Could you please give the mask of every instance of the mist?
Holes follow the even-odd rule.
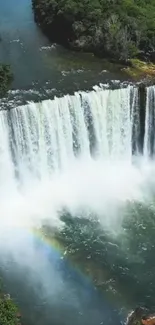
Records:
[[[12,190],[8,188],[4,196],[0,197],[1,215],[0,230],[4,236],[3,227],[8,227],[9,231],[17,227],[30,229],[33,227],[41,227],[46,220],[51,226],[62,229],[63,224],[60,218],[61,212],[65,207],[72,215],[77,215],[83,211],[88,218],[92,213],[98,216],[103,227],[113,228],[120,224],[117,211],[128,202],[150,202],[151,198],[150,194],[153,194],[154,178],[152,177],[154,170],[153,164],[140,160],[138,166],[132,164],[125,161],[95,161],[91,159],[78,159],[73,163],[64,171],[53,173],[50,177],[46,178],[36,179],[32,177],[21,188],[15,186]]]

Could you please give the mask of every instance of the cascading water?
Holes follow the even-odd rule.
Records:
[[[96,87],[90,92],[77,92],[73,96],[67,95],[62,98],[56,98],[52,100],[47,100],[37,103],[31,102],[24,106],[20,106],[7,111],[0,111],[0,121],[1,125],[0,134],[0,189],[1,193],[0,200],[4,210],[4,221],[18,219],[22,222],[33,217],[41,219],[46,217],[50,219],[64,206],[73,211],[80,208],[102,214],[110,204],[114,213],[117,202],[141,198],[141,187],[148,176],[143,177],[139,168],[134,167],[132,160],[132,152],[139,157],[140,122],[139,97],[138,88],[131,86],[126,88],[113,90]],[[153,113],[152,95],[154,88],[147,88],[147,97],[144,148],[145,154],[150,151],[150,131],[149,122]],[[21,208],[25,212],[22,220],[21,215]],[[10,202],[9,208],[6,203],[9,196]]]
[[[146,88],[146,108],[145,127],[144,148],[144,156],[147,158],[151,157],[150,156],[155,154],[155,134],[154,130],[155,126],[155,87],[153,86]]]
[[[28,269],[32,268],[32,274],[44,284],[46,293],[50,296],[52,290],[54,299],[57,289],[53,289],[53,278],[51,285],[51,267],[45,263],[40,269],[40,253],[37,243],[34,250],[33,239],[28,236],[34,227],[51,226],[54,234],[59,234],[62,240],[69,239],[69,251],[73,253],[72,246],[78,254],[78,265],[80,265],[79,256],[85,254],[86,266],[89,260],[92,264],[92,273],[101,274],[101,279],[106,287],[106,291],[112,296],[111,285],[116,295],[121,289],[116,290],[114,285],[118,282],[123,287],[122,291],[127,288],[127,296],[131,295],[136,305],[139,298],[138,288],[144,281],[143,277],[138,283],[136,276],[140,277],[142,265],[144,266],[147,251],[151,246],[148,238],[154,238],[154,233],[147,236],[147,227],[146,222],[150,222],[152,230],[154,225],[152,221],[155,182],[154,177],[154,168],[148,159],[152,152],[154,132],[152,128],[154,116],[154,87],[148,88],[146,104],[144,144],[144,157],[140,156],[141,124],[139,98],[139,91],[137,87],[129,86],[127,88],[113,90],[96,87],[90,92],[80,92],[51,100],[46,100],[39,103],[30,102],[26,105],[6,111],[0,111],[0,205],[1,209],[0,224],[0,236],[1,260],[4,255],[4,267],[8,265],[6,256],[12,253],[15,260],[19,262]],[[53,275],[60,287],[63,282],[61,273],[52,263]],[[62,217],[71,216],[71,228]],[[144,295],[151,293],[146,285]],[[106,269],[109,269],[109,277],[105,279]],[[147,279],[152,283],[150,277],[147,272]],[[38,264],[32,262],[35,257]],[[35,270],[36,264],[40,274]],[[58,302],[61,295],[58,291]],[[124,294],[121,298],[124,305]]]
[[[76,93],[72,96],[67,95],[60,99],[46,100],[40,103],[33,103],[7,111],[0,111],[1,134],[0,139],[1,153],[0,157],[2,178],[7,164],[8,166],[7,171],[13,175],[14,165],[22,179],[26,173],[30,173],[34,177],[41,177],[59,169],[64,169],[78,156],[87,158],[92,156],[96,159],[122,159],[131,160],[132,152],[132,140],[133,124],[136,129],[134,133],[134,141],[137,142],[138,136],[137,132],[139,121],[137,117],[138,109],[137,103],[138,93],[137,88],[131,87],[125,89],[111,90],[103,90],[99,88],[96,91]]]

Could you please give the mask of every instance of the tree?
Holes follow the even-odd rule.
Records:
[[[127,60],[138,56],[143,52],[145,58],[152,50],[155,51],[155,0],[32,0],[33,7],[36,20],[50,38],[54,41],[73,48],[85,51],[91,51],[104,57],[113,58],[117,60]]]
[[[9,90],[11,83],[13,79],[13,75],[11,71],[11,69],[9,65],[1,64],[0,65],[0,97],[4,96],[7,92]]]
[[[20,313],[19,315],[17,307],[12,300],[11,298],[10,300],[10,295],[5,295],[1,294],[0,297],[0,324],[3,325],[19,325],[20,323],[19,319],[20,317]]]

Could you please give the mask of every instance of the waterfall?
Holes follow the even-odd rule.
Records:
[[[99,159],[124,159],[131,160],[132,154],[132,146],[133,138],[138,151],[137,141],[139,134],[138,99],[138,91],[136,87],[128,86],[127,88],[114,90],[97,88],[90,92],[77,92],[73,96],[67,95],[62,98],[54,98],[54,100],[47,100],[37,103],[31,102],[24,106],[20,106],[8,111],[1,111],[0,114],[0,151],[1,179],[7,166],[7,170],[8,178],[12,179],[13,169],[23,178],[28,174],[38,177],[48,176],[53,171],[64,169],[76,159],[80,157]]]
[[[61,98],[48,99],[41,102],[29,102],[25,105],[8,110],[0,110],[0,202],[2,214],[1,221],[1,226],[10,224],[24,226],[40,226],[40,222],[50,220],[52,225],[57,225],[59,218],[59,213],[64,208],[74,215],[81,213],[81,209],[85,214],[93,213],[102,217],[106,226],[117,223],[117,209],[127,201],[149,201],[147,189],[155,188],[152,178],[153,168],[151,164],[146,164],[146,159],[133,159],[133,156],[141,158],[142,150],[145,158],[155,153],[154,111],[155,93],[155,87],[146,88],[146,102],[141,113],[140,101],[143,105],[139,88],[131,85],[124,88],[114,90],[96,87],[90,92],[79,91],[72,95],[67,95]]]
[[[145,127],[144,146],[144,156],[147,158],[151,157],[150,156],[155,154],[155,87],[153,86],[146,88],[146,106],[145,123]]]

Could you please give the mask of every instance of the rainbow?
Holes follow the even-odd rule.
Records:
[[[90,324],[103,324],[107,322],[110,325],[120,325],[126,318],[128,312],[124,312],[120,313],[120,306],[118,306],[118,296],[114,298],[114,297],[107,292],[103,292],[97,289],[94,284],[93,279],[92,273],[84,271],[79,263],[74,260],[68,255],[63,246],[60,242],[53,237],[49,238],[40,230],[33,230],[33,236],[40,246],[42,251],[47,257],[51,256],[51,258],[54,264],[55,260],[60,266],[59,270],[63,271],[63,278],[65,282],[69,283],[69,288],[73,289],[73,303],[72,300],[72,293],[68,293],[69,304],[72,312],[74,313],[74,301],[80,299],[80,304],[85,316],[83,317],[87,317],[87,325],[90,319]]]
[[[103,307],[108,309],[115,310],[121,310],[124,305],[124,299],[118,299],[118,295],[116,295],[109,291],[100,290],[96,288],[94,282],[94,278],[100,277],[100,280],[104,281],[106,276],[105,272],[97,268],[95,269],[96,265],[92,264],[88,259],[88,267],[84,269],[78,261],[74,260],[68,255],[63,246],[58,240],[53,237],[49,238],[44,234],[42,230],[38,229],[33,229],[33,235],[34,237],[42,248],[44,254],[48,255],[52,255],[53,259],[60,260],[62,261],[62,265],[66,268],[67,272],[77,281],[81,283],[84,288],[100,296],[100,300],[102,301]],[[122,315],[123,319],[125,318],[130,307],[126,303],[126,308],[124,308],[124,312]]]

